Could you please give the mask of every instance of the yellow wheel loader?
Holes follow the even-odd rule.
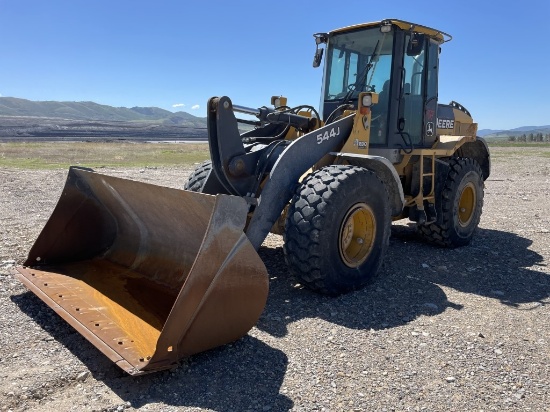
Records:
[[[290,273],[308,288],[333,296],[361,288],[379,271],[388,243],[392,220],[407,218],[416,223],[420,237],[447,248],[469,244],[479,223],[483,202],[483,182],[490,174],[490,157],[486,143],[476,136],[477,126],[467,110],[459,103],[438,104],[438,64],[441,45],[452,38],[444,32],[400,20],[390,19],[315,34],[316,48],[314,66],[319,66],[325,53],[321,112],[310,106],[288,107],[286,97],[272,97],[272,107],[250,108],[236,105],[227,97],[212,97],[208,102],[208,132],[210,159],[194,171],[182,191],[98,174],[88,169],[71,167],[59,203],[17,274],[21,281],[122,369],[135,375],[173,367],[180,358],[239,339],[258,321],[268,294],[268,273],[257,252],[269,231],[283,235],[285,257]],[[239,134],[238,122],[252,123],[252,130]]]

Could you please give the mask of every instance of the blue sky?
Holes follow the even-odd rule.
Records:
[[[454,40],[445,44],[440,58],[440,102],[458,101],[468,109],[481,128],[505,129],[528,125],[550,125],[550,47],[548,28],[550,17],[550,0],[500,1],[360,1],[276,1],[196,1],[0,0],[0,95],[36,100],[90,101],[115,106],[155,106],[170,110],[183,110],[198,116],[206,116],[205,105],[210,96],[228,95],[235,104],[252,107],[268,106],[271,95],[286,95],[290,105],[309,104],[318,106],[323,70],[311,67],[315,47],[312,34],[358,23],[394,18],[420,23],[450,33]]]

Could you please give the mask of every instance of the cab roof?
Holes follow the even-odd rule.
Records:
[[[440,43],[449,42],[452,38],[452,36],[442,31],[418,24],[396,19],[386,19],[384,20],[375,22],[365,23],[349,26],[333,30],[328,33],[330,35],[352,31],[359,29],[375,27],[379,27],[383,25],[393,25],[398,27],[403,30],[409,31],[410,30],[427,35]]]

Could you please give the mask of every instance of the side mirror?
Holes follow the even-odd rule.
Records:
[[[313,63],[313,67],[316,68],[320,66],[322,60],[324,49],[322,48],[317,48],[315,53]]]
[[[415,33],[411,33],[411,36],[408,43],[406,52],[407,56],[418,56],[422,51],[424,47],[425,39],[425,35],[423,34]]]
[[[324,43],[326,44],[328,40],[328,34],[324,33],[316,33],[312,36],[314,36],[316,45],[316,49],[313,62],[313,67],[316,68],[320,66],[322,60],[324,49],[319,47],[319,45]]]

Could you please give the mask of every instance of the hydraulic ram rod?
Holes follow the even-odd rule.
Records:
[[[255,116],[262,122],[279,123],[289,124],[289,125],[308,131],[314,129],[317,121],[315,118],[311,118],[297,114],[291,113],[284,111],[275,110],[264,107],[257,109],[236,105],[232,105],[233,111],[236,112],[245,114]]]

